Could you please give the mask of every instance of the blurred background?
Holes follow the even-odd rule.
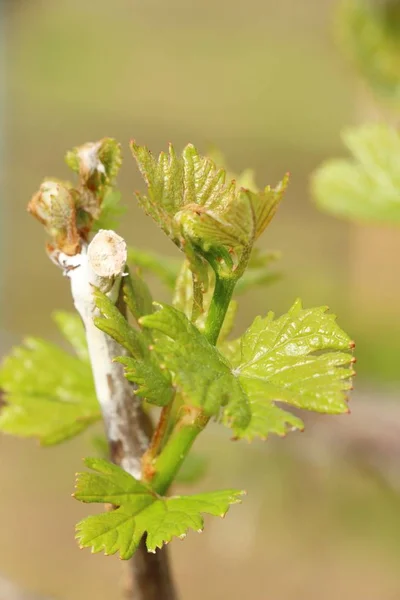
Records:
[[[285,312],[297,296],[307,306],[326,304],[339,316],[339,324],[356,340],[357,378],[350,417],[309,417],[307,432],[264,444],[229,444],[222,428],[210,428],[197,443],[197,452],[211,459],[206,476],[195,487],[206,491],[215,485],[244,488],[249,492],[242,506],[231,508],[225,521],[209,520],[202,535],[190,534],[184,543],[173,541],[171,550],[182,599],[240,600],[245,594],[255,600],[337,600],[341,599],[390,600],[400,599],[400,403],[399,232],[389,228],[349,224],[320,213],[310,201],[309,175],[325,158],[343,155],[339,131],[345,126],[381,117],[381,108],[340,53],[333,37],[335,0],[249,0],[245,2],[162,0],[0,0],[1,91],[4,104],[2,117],[0,227],[1,353],[28,334],[60,340],[49,315],[55,309],[72,309],[68,284],[45,256],[43,229],[26,214],[26,204],[45,176],[70,177],[63,159],[66,149],[110,135],[122,141],[125,159],[119,182],[128,211],[121,232],[135,246],[177,256],[175,248],[137,207],[132,192],[143,185],[127,149],[131,137],[159,152],[170,140],[178,148],[191,141],[203,152],[216,145],[235,172],[253,166],[259,185],[275,184],[288,169],[292,176],[286,199],[261,242],[262,248],[282,251],[282,281],[242,297],[236,333],[240,333],[258,313]],[[91,432],[59,447],[41,450],[36,443],[0,436],[0,573],[25,587],[60,599],[115,598],[121,562],[79,550],[73,536],[74,523],[89,511],[70,498],[75,471],[81,468],[81,457],[91,453]],[[155,298],[169,300],[164,288],[151,279]]]

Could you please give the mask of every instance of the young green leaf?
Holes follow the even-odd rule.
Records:
[[[135,270],[131,270],[125,278],[124,276],[123,285],[123,289],[124,301],[137,323],[140,317],[153,312],[152,296],[148,286]]]
[[[97,308],[100,310],[102,316],[93,318],[96,326],[115,340],[119,344],[123,347],[134,357],[138,359],[142,358],[145,351],[145,342],[139,332],[133,328],[112,301],[103,293],[99,289],[94,289],[93,294]]]
[[[312,182],[312,190],[317,203],[321,208],[341,217],[375,222],[400,223],[400,134],[395,129],[383,124],[372,124],[344,131],[343,138],[344,142],[354,156],[351,160],[338,159],[328,161],[315,172]]]
[[[347,351],[353,347],[351,340],[336,324],[334,315],[326,314],[326,308],[303,309],[298,300],[287,314],[275,320],[272,312],[265,319],[257,318],[239,342],[228,343],[228,352],[231,364],[204,337],[184,315],[171,307],[165,306],[159,311],[140,320],[143,325],[160,331],[166,336],[157,341],[156,347],[172,374],[174,382],[187,404],[201,407],[207,417],[222,415],[223,422],[232,428],[236,437],[250,439],[257,437],[265,438],[270,432],[282,435],[291,429],[301,429],[303,425],[300,419],[275,406],[275,402],[287,403],[300,408],[333,414],[347,412],[346,393],[351,387],[353,357]]]
[[[298,299],[287,314],[275,319],[272,312],[265,318],[257,317],[241,339],[241,351],[233,365],[233,372],[248,395],[252,417],[250,425],[241,430],[235,429],[236,436],[251,439],[256,435],[266,437],[269,431],[282,434],[290,428],[301,428],[301,420],[273,406],[276,401],[290,404],[299,408],[325,413],[338,414],[348,411],[346,399],[346,392],[351,389],[351,378],[354,374],[352,367],[354,360],[349,351],[355,345],[335,321],[335,315],[327,314],[327,307],[304,309]]]
[[[138,386],[135,391],[136,395],[143,397],[150,403],[163,406],[169,403],[173,396],[169,371],[160,367],[160,360],[151,345],[151,338],[148,333],[134,329],[118,309],[107,296],[98,290],[94,290],[94,298],[102,316],[93,318],[95,325],[110,336],[129,352],[130,356],[115,356],[114,359],[125,366],[125,377]],[[135,290],[142,293],[144,289],[137,279],[131,280],[129,276],[124,280],[124,294],[128,305],[137,318],[147,308],[149,299],[146,292],[143,296],[134,297]]]
[[[6,358],[0,370],[0,388],[4,389],[6,404],[0,414],[0,431],[23,437],[37,437],[43,445],[57,444],[76,435],[101,418],[93,382],[91,368],[87,358],[87,353],[82,334],[82,327],[78,317],[57,312],[56,320],[65,336],[72,341],[79,358],[69,354],[58,347],[43,340],[29,338]]]
[[[287,176],[273,189],[268,186],[262,192],[254,192],[244,188],[238,189],[235,181],[225,182],[226,176],[224,169],[219,169],[209,158],[201,157],[192,145],[186,146],[179,158],[171,145],[168,156],[162,152],[157,161],[147,149],[132,142],[131,149],[148,187],[148,196],[138,195],[139,203],[181,250],[185,252],[193,270],[202,281],[206,281],[206,274],[194,249],[199,249],[214,268],[222,269],[221,260],[229,271],[233,269],[235,261],[243,269],[255,240],[263,231],[273,216],[287,186]]]
[[[121,559],[129,559],[135,552],[143,535],[146,534],[146,545],[149,552],[154,552],[175,537],[184,538],[189,528],[201,531],[204,525],[201,513],[207,513],[216,516],[224,516],[231,505],[241,501],[240,496],[245,492],[234,490],[229,490],[189,496],[161,497],[155,494],[149,486],[136,480],[120,468],[100,459],[86,459],[85,464],[97,473],[79,473],[77,479],[75,498],[84,502],[107,502],[119,507],[115,510],[87,518],[76,525],[77,539],[82,547],[91,547],[93,553],[103,551],[106,555],[119,552]]]
[[[156,350],[162,357],[168,369],[173,375],[173,380],[186,403],[202,408],[204,413],[207,417],[218,416],[222,408],[228,404],[234,413],[232,417],[232,427],[245,428],[250,421],[251,416],[247,398],[237,378],[233,377],[229,364],[219,352],[181,312],[169,306],[163,306],[161,310],[142,318],[141,322],[144,326],[161,332],[166,335],[159,338],[156,343]]]

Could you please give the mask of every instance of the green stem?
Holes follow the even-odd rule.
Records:
[[[183,405],[179,409],[181,417],[177,419],[176,424],[169,436],[165,445],[153,464],[154,472],[151,479],[153,489],[160,495],[165,494],[170,486],[198,435],[208,423],[209,418],[202,412],[201,408]],[[216,279],[214,291],[205,326],[204,335],[212,345],[216,345],[232,296],[238,277],[223,277],[216,273]]]
[[[183,406],[181,409],[184,413],[177,423],[161,453],[155,463],[154,467],[156,472],[151,482],[154,490],[161,495],[165,494],[175,477],[187,455],[197,436],[204,428],[208,422],[208,418],[204,414],[200,408],[187,406]]]
[[[221,328],[223,324],[236,283],[237,279],[234,277],[225,278],[221,277],[216,272],[216,279],[214,291],[205,326],[204,334],[211,344],[216,345]]]

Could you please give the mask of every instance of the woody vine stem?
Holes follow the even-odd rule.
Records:
[[[51,258],[63,271],[64,275],[69,278],[74,305],[81,317],[84,324],[97,397],[100,404],[106,431],[111,459],[135,478],[140,479],[142,475],[142,458],[148,448],[152,432],[152,423],[141,407],[141,400],[132,393],[132,386],[124,376],[122,365],[113,361],[116,356],[126,355],[126,351],[110,337],[95,326],[94,319],[99,313],[92,292],[96,287],[124,311],[123,303],[120,292],[121,282],[126,267],[127,251],[125,241],[113,231],[100,230],[89,245],[82,242],[80,252],[72,256],[54,250]],[[130,583],[126,590],[128,597],[138,600],[173,600],[177,598],[170,571],[167,549],[158,550],[156,554],[149,554],[143,541],[131,561],[132,575]]]

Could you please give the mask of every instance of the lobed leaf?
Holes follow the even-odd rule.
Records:
[[[181,312],[172,307],[160,305],[162,309],[141,319],[141,325],[156,330],[166,335],[159,338],[156,343],[157,352],[161,355],[168,369],[173,375],[173,382],[187,403],[195,406],[202,407],[204,414],[209,417],[218,416],[222,407],[229,405],[234,413],[232,420],[234,426],[245,427],[250,420],[250,415],[247,398],[237,379],[232,374],[229,364],[219,352]]]
[[[336,414],[347,412],[346,394],[351,387],[353,357],[349,350],[354,346],[350,339],[336,323],[335,316],[327,313],[327,307],[304,309],[298,300],[287,313],[276,320],[272,312],[265,318],[258,317],[240,340],[222,344],[221,350],[226,353],[226,358],[210,344],[184,314],[171,307],[165,306],[157,312],[142,318],[141,324],[164,334],[156,343],[156,348],[172,375],[173,382],[186,404],[202,407],[207,417],[222,415],[223,423],[232,428],[236,437],[250,439],[257,437],[265,438],[270,433],[281,435],[292,429],[302,429],[303,425],[300,419],[276,406],[277,401],[303,409]]]
[[[240,356],[234,356],[233,372],[239,379],[248,396],[253,417],[248,427],[234,432],[237,436],[250,439],[256,435],[264,437],[270,432],[282,434],[291,428],[302,428],[301,420],[273,406],[275,402],[287,403],[302,409],[334,414],[348,412],[346,394],[351,388],[351,378],[354,373],[352,366],[354,359],[348,351],[355,346],[348,336],[337,324],[335,315],[327,314],[327,307],[304,309],[298,299],[288,313],[276,319],[272,312],[265,318],[257,317],[241,339],[240,348]]]
[[[97,327],[109,335],[119,344],[129,352],[130,356],[117,356],[113,359],[124,365],[126,378],[137,385],[136,395],[143,397],[151,403],[162,407],[171,401],[174,393],[171,384],[170,376],[167,370],[160,367],[160,359],[152,349],[151,342],[148,332],[143,332],[133,328],[119,310],[107,296],[98,290],[94,290],[94,298],[102,316],[94,318],[94,322]],[[141,283],[139,279],[126,276],[124,280],[123,289],[126,302],[137,318],[149,308],[150,300],[147,289]]]
[[[97,289],[93,290],[93,296],[97,307],[100,311],[102,316],[93,318],[95,325],[115,340],[119,344],[127,350],[131,355],[137,359],[142,359],[145,351],[145,342],[139,332],[133,328],[108,296]]]
[[[85,459],[87,465],[98,473],[78,473],[76,498],[85,502],[111,502],[118,507],[116,510],[87,518],[77,524],[76,535],[81,547],[91,547],[93,553],[103,551],[106,555],[119,552],[121,559],[129,559],[135,552],[143,535],[146,534],[146,544],[149,552],[154,552],[175,537],[184,537],[189,529],[201,531],[204,525],[202,513],[207,513],[216,516],[224,516],[231,505],[240,502],[241,491],[231,490],[188,496],[178,496],[166,498],[158,496],[146,485],[136,480],[118,467],[99,459]]]

